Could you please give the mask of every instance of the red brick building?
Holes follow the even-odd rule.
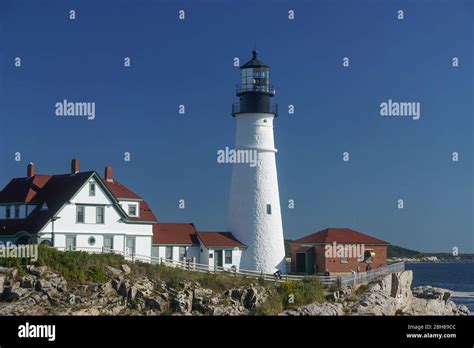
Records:
[[[326,229],[298,239],[290,243],[291,251],[291,273],[298,273],[313,274],[317,273],[321,274],[327,271],[332,274],[337,273],[345,273],[357,270],[358,266],[361,272],[367,271],[368,264],[371,269],[386,266],[387,262],[387,249],[389,243],[360,232],[347,228],[328,228]]]

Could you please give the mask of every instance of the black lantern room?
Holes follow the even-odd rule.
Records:
[[[236,94],[239,98],[239,102],[232,105],[232,114],[233,116],[244,113],[269,113],[277,116],[277,104],[270,102],[270,98],[275,95],[275,90],[271,84],[270,86],[270,68],[258,58],[258,53],[254,50],[252,59],[241,67],[241,82],[237,86]]]

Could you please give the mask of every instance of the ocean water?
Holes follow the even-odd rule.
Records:
[[[406,269],[413,271],[413,287],[424,285],[429,285],[436,287],[445,288],[454,291],[452,295],[452,300],[458,304],[463,304],[467,306],[471,312],[471,315],[474,315],[474,262],[451,262],[449,263],[406,263]]]

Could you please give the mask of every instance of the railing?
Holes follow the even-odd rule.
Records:
[[[241,103],[237,102],[232,104],[232,115],[237,115],[235,114],[250,112],[267,113],[275,115],[279,114],[278,113],[278,104],[274,103],[270,103],[268,106],[260,105],[255,107],[255,110],[251,110],[245,107],[241,107]]]
[[[271,85],[261,85],[250,83],[246,83],[248,84],[237,84],[236,89],[236,93],[238,94],[246,92],[256,92],[267,93],[273,95],[275,95],[275,88]]]
[[[180,268],[180,269],[204,273],[220,273],[231,274],[237,276],[249,277],[279,283],[289,280],[296,281],[300,281],[308,277],[297,275],[281,274],[281,278],[271,273],[266,273],[258,271],[241,269],[234,267],[224,267],[193,262],[188,259],[181,261],[169,260],[161,258],[136,254],[113,249],[92,247],[74,247],[70,248],[62,247],[55,247],[59,250],[66,251],[82,251],[92,253],[111,253],[120,255],[124,257],[124,259],[133,262],[142,262]],[[320,280],[321,284],[327,286],[338,283],[338,276],[314,276]]]
[[[352,285],[361,284],[369,282],[373,280],[378,279],[382,277],[391,273],[398,272],[405,270],[405,262],[396,263],[365,272],[342,276],[340,276],[339,283],[340,287],[346,287]]]
[[[206,273],[223,273],[255,278],[278,283],[289,280],[296,281],[301,281],[309,276],[283,274],[280,278],[274,275],[274,274],[251,270],[247,270],[234,267],[224,267],[193,262],[188,259],[181,261],[169,260],[161,258],[124,252],[119,250],[93,247],[75,247],[71,248],[59,247],[55,247],[59,250],[70,251],[84,251],[92,253],[111,253],[123,256],[125,260],[133,262],[142,262],[169,266],[191,271]],[[366,283],[392,273],[405,270],[405,262],[399,262],[357,274],[333,276],[310,276],[320,280],[321,284],[327,286],[336,284],[341,287]]]
[[[266,273],[259,271],[249,270],[233,267],[224,267],[198,263],[187,261],[182,261],[168,260],[160,258],[158,263],[166,265],[194,271],[209,273],[225,273],[261,279],[265,281],[279,282],[288,281],[286,280],[301,281],[308,276],[291,275],[287,274],[281,274],[281,278],[278,277],[271,273]],[[315,276],[320,280],[323,285],[330,285],[338,282],[338,276]]]

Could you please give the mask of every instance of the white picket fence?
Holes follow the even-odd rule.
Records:
[[[223,273],[260,279],[267,281],[275,282],[279,283],[287,280],[300,281],[308,276],[284,274],[281,274],[281,278],[274,275],[275,274],[261,272],[252,270],[238,269],[234,267],[223,267],[193,262],[188,260],[178,261],[124,252],[122,251],[103,248],[91,247],[85,247],[71,248],[67,249],[63,247],[57,247],[58,250],[67,251],[83,251],[91,253],[111,253],[121,255],[127,260],[133,262],[141,262],[164,265],[178,268],[190,271],[205,273]],[[318,278],[323,285],[330,285],[338,283],[338,276],[312,276],[312,278]]]
[[[319,279],[322,285],[328,286],[335,285],[342,287],[358,284],[362,284],[382,277],[390,273],[399,272],[405,270],[405,263],[401,262],[395,263],[366,272],[361,272],[358,274],[354,274],[334,276],[307,276],[299,275],[281,274],[281,278],[277,277],[273,274],[250,270],[240,269],[233,267],[221,267],[212,265],[196,263],[189,260],[177,261],[125,252],[111,249],[91,247],[82,247],[73,249],[59,248],[56,249],[63,250],[83,251],[91,253],[111,253],[121,255],[127,260],[133,262],[142,262],[169,266],[191,271],[205,273],[222,273],[255,278],[278,283],[289,280],[296,281],[300,281],[309,277]]]

